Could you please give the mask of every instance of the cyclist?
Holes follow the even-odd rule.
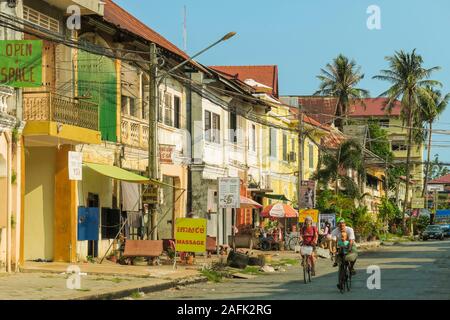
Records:
[[[346,226],[345,220],[342,218],[337,219],[338,227],[332,231],[332,236],[336,237],[338,244],[342,245],[343,241],[348,241],[348,244],[345,245],[346,249],[344,252],[345,256],[345,261],[350,262],[350,271],[352,275],[356,275],[356,271],[354,270],[354,266],[356,262],[358,255],[356,250],[354,230],[350,227]],[[335,262],[332,266],[336,267],[340,261],[339,260],[339,256],[337,256]],[[346,240],[343,240],[343,234],[344,236]]]
[[[302,245],[307,246],[311,246],[314,248],[313,252],[311,256],[311,265],[312,269],[311,272],[312,276],[315,276],[315,255],[316,247],[318,240],[318,232],[317,227],[312,225],[313,221],[312,216],[308,216],[305,218],[305,222],[303,226],[300,231],[300,240],[303,242]]]

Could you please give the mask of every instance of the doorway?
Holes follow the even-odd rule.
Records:
[[[174,222],[175,210],[175,195],[174,188],[170,186],[175,186],[175,177],[163,175],[163,183],[166,184],[162,187],[163,193],[163,202],[161,206],[160,205],[161,210],[159,220],[160,218],[160,223],[157,230],[158,234],[158,239],[172,239],[173,237]]]
[[[99,195],[97,194],[92,193],[88,193],[87,204],[89,208],[100,208],[99,197]],[[98,257],[98,241],[94,240],[88,240],[88,256],[93,257],[93,258]]]

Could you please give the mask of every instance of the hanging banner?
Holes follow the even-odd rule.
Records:
[[[219,195],[219,208],[240,208],[240,178],[218,178],[219,187],[218,185]]]
[[[307,216],[311,216],[313,220],[313,222],[317,224],[319,221],[319,210],[311,209],[305,209],[299,211],[299,221],[300,223],[304,223],[305,219]]]
[[[331,226],[332,229],[336,228],[336,214],[332,213],[330,214],[321,214],[319,215],[320,225],[320,229],[324,229],[325,227],[325,223],[328,222],[332,225]]]
[[[300,200],[299,207],[299,208],[304,209],[310,209],[315,207],[316,195],[316,181],[310,180],[303,180],[301,184],[300,193],[302,196]]]
[[[42,86],[42,40],[0,40],[0,85],[5,85],[18,88],[22,87],[38,87]]]
[[[187,218],[177,218],[175,225],[175,232],[176,252],[191,252],[198,253],[206,251],[207,219]]]
[[[81,181],[82,179],[82,153],[80,152],[69,151],[68,154],[68,164],[69,176],[69,180]]]

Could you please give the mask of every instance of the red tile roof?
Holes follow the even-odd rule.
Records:
[[[303,120],[307,123],[311,124],[311,125],[319,127],[325,130],[330,131],[330,127],[325,125],[323,125],[319,122],[305,114]],[[298,108],[294,107],[290,107],[288,106],[290,109],[290,111],[296,119],[298,116]]]
[[[336,98],[331,97],[311,96],[299,96],[297,97],[293,97],[298,99],[298,103],[302,105],[303,110],[311,117],[323,124],[330,124],[334,121],[334,117],[336,113]],[[401,105],[398,100],[395,104],[390,114],[385,109],[386,98],[368,98],[364,99],[365,107],[360,103],[356,103],[350,106],[348,117],[374,117],[388,115],[393,115],[397,116],[400,115]]]
[[[365,107],[360,103],[356,103],[351,106],[349,112],[349,117],[366,117],[377,116],[392,115],[399,116],[401,111],[401,105],[400,101],[396,101],[390,113],[385,109],[385,103],[387,102],[387,98],[367,98],[369,99],[364,99]]]
[[[189,58],[187,54],[162,36],[158,33],[153,30],[111,0],[104,0],[105,4],[104,9],[104,20],[122,29],[126,30],[147,40],[157,44],[163,48],[176,54],[185,59]]]
[[[428,183],[430,184],[450,184],[450,174],[448,174],[433,180]]]
[[[235,77],[242,81],[252,79],[268,87],[272,88],[271,94],[276,97],[278,97],[278,67],[275,65],[265,65],[260,66],[211,66],[209,67],[215,70]]]
[[[326,148],[331,149],[338,149],[338,148],[346,139],[345,137],[339,130],[335,129],[331,129],[329,134],[322,138],[321,141],[321,145]]]
[[[323,124],[332,124],[334,121],[334,117],[336,113],[336,102],[335,98],[327,97],[322,97],[316,96],[318,97],[298,97],[298,103],[301,104],[302,108],[310,117]]]

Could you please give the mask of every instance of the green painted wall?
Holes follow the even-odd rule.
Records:
[[[106,57],[93,54],[80,50],[78,56],[78,95],[90,97],[88,101],[99,104],[100,114],[99,126],[102,136],[102,140],[117,142],[117,135],[116,131],[117,125],[117,80],[115,64],[113,60]]]

